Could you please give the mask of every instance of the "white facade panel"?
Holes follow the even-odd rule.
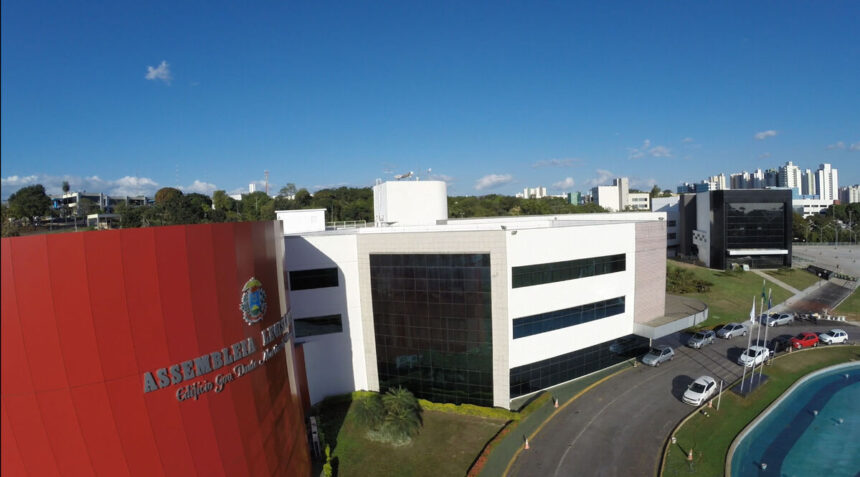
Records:
[[[276,211],[277,220],[281,222],[284,235],[322,231],[325,231],[325,209],[299,209],[297,210],[292,210]]]
[[[446,182],[440,181],[402,181],[400,182],[384,182],[373,187],[374,199],[374,220],[377,226],[390,224],[398,226],[411,225],[433,225],[448,218]]]
[[[337,235],[314,235],[285,237],[285,259],[288,271],[337,267],[339,271],[339,286],[307,290],[290,291],[293,318],[298,318],[341,314],[343,332],[307,337],[296,340],[303,343],[310,399],[314,403],[329,395],[341,394],[357,390],[367,389],[367,372],[364,359],[364,347],[357,259],[356,235],[352,234]]]

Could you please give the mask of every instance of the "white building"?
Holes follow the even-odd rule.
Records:
[[[815,177],[816,177],[816,188],[818,194],[822,200],[838,200],[838,176],[837,169],[832,168],[830,164],[825,163],[820,165]]]
[[[799,195],[802,191],[802,175],[800,169],[789,160],[785,165],[779,167],[779,180],[777,185],[781,187],[786,187],[792,189],[796,189]]]
[[[818,194],[816,187],[816,174],[811,171],[810,169],[806,169],[802,174],[801,183],[801,189],[800,194],[806,196],[812,196]]]
[[[544,186],[539,186],[535,188],[524,188],[522,193],[515,194],[519,198],[534,199],[538,199],[542,198],[547,197],[547,190]]]
[[[800,214],[805,218],[820,214],[833,204],[834,200],[825,200],[817,198],[801,198],[799,199],[792,199],[792,207],[794,211]]]
[[[860,185],[854,185],[850,186],[842,187],[839,190],[839,199],[842,204],[856,203],[860,202]]]
[[[447,220],[426,209],[409,215],[413,224],[374,227],[285,234],[284,241],[293,323],[305,365],[310,401],[314,403],[327,396],[358,390],[382,390],[402,384],[420,397],[439,402],[464,402],[509,408],[513,399],[583,376],[629,358],[660,333],[669,333],[652,321],[663,317],[665,310],[666,213],[587,214]],[[394,189],[389,182],[373,188],[386,187],[388,204],[413,193],[408,188]],[[439,196],[424,196],[412,204],[440,202]],[[421,194],[441,194],[446,191],[427,188]],[[414,187],[422,182],[401,182]]]
[[[680,227],[679,204],[680,196],[673,196],[669,197],[656,197],[651,200],[651,211],[666,213],[667,249],[667,256],[672,257],[677,255],[680,242]]]
[[[629,192],[629,178],[615,178],[610,186],[599,186],[592,188],[592,200],[600,206],[610,211],[637,210],[650,210],[650,194],[641,192]]]

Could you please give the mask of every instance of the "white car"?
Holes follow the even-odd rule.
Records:
[[[683,396],[683,401],[688,404],[698,406],[702,404],[708,399],[713,396],[717,389],[717,384],[714,378],[707,376],[701,376],[692,383],[685,392]]]
[[[751,346],[748,350],[744,351],[738,359],[738,364],[748,367],[754,367],[764,362],[770,356],[770,350],[761,346]]]
[[[819,338],[821,342],[829,345],[831,344],[844,343],[848,343],[848,337],[847,333],[843,330],[839,329],[832,329],[827,332],[819,334]]]

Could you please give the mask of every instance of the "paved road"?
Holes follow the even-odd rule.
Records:
[[[531,449],[522,452],[512,466],[511,475],[524,476],[654,476],[665,440],[675,425],[694,409],[681,401],[682,394],[694,379],[704,374],[730,382],[740,377],[743,369],[734,363],[747,344],[747,338],[719,340],[701,350],[694,350],[682,345],[688,336],[677,333],[655,341],[675,346],[676,359],[657,368],[638,366],[602,383],[569,405],[542,429],[531,442]],[[769,329],[768,339],[785,334],[794,335],[801,331],[825,331],[836,326],[847,330],[852,341],[860,341],[860,327],[823,321],[816,326],[805,322]]]

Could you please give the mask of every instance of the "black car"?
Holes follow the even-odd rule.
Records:
[[[792,337],[792,335],[780,335],[780,336],[773,338],[768,345],[768,348],[771,349],[774,354],[787,350],[791,347],[790,340]]]

